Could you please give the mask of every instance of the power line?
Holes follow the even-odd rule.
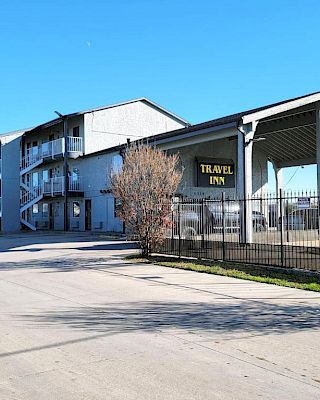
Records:
[[[287,186],[297,173],[299,169],[301,166],[298,166],[294,172],[293,174],[288,181],[284,186],[284,187],[288,187]]]
[[[102,133],[106,133],[114,135],[129,137],[129,136],[131,137],[142,138],[145,136],[141,136],[130,134],[126,134],[113,132],[98,130],[91,130],[94,132]]]

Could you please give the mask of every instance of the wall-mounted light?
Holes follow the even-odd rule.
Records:
[[[245,146],[247,146],[251,143],[255,143],[263,141],[267,140],[266,139],[265,137],[261,137],[257,138],[249,139],[246,143],[245,141]]]

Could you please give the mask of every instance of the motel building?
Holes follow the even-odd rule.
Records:
[[[221,198],[223,192],[227,198],[249,198],[266,195],[268,191],[268,161],[273,164],[278,194],[283,187],[282,170],[287,167],[318,164],[318,194],[320,182],[320,92],[246,111],[194,125],[145,98],[67,115],[42,124],[34,128],[0,136],[1,144],[1,231],[8,232],[22,229],[41,230],[61,230],[65,229],[77,231],[122,232],[123,225],[115,215],[115,200],[110,192],[108,177],[111,170],[121,168],[123,151],[129,141],[143,141],[171,153],[179,153],[183,176],[177,195],[185,199],[212,199]],[[252,241],[252,214],[255,208],[248,203],[245,217],[247,221],[244,234],[247,242]],[[267,208],[259,210],[267,216]]]

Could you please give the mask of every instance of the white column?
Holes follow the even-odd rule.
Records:
[[[317,190],[319,196],[320,194],[320,103],[317,103],[316,106],[316,135],[317,155]]]
[[[239,204],[240,208],[239,210],[240,224],[240,240],[243,244],[246,239],[245,224],[245,217],[244,204],[243,200],[245,196],[245,179],[244,174],[245,170],[244,157],[245,141],[244,137],[244,133],[238,131],[238,138],[237,142],[238,146],[237,151],[237,195],[239,200],[240,200]]]
[[[253,141],[256,125],[256,123],[252,123],[241,127],[238,136],[238,194],[241,200],[247,200],[241,204],[240,216],[244,224],[242,224],[244,228],[241,233],[241,240],[250,243],[253,241],[252,211],[252,163]]]
[[[276,190],[277,196],[279,196],[280,190],[284,188],[283,181],[283,169],[278,167],[274,166],[275,173],[276,185]]]
[[[238,146],[237,151],[237,193],[239,198],[243,198],[244,196],[245,191],[244,182],[244,147],[244,134],[240,132],[238,132],[238,138],[237,142]]]
[[[253,201],[252,200],[252,160],[253,142],[253,138],[249,138],[251,139],[246,139],[245,146],[245,187],[246,209],[246,220],[245,224],[246,234],[246,243],[253,243],[253,226],[252,205]]]

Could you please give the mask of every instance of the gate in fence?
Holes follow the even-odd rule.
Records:
[[[320,270],[320,262],[319,197],[314,193],[285,193],[280,191],[279,196],[269,195],[244,199],[226,198],[223,194],[220,199],[211,200],[175,201],[172,206],[171,221],[171,228],[160,251],[164,254],[214,260],[218,260],[266,265],[313,270]]]

